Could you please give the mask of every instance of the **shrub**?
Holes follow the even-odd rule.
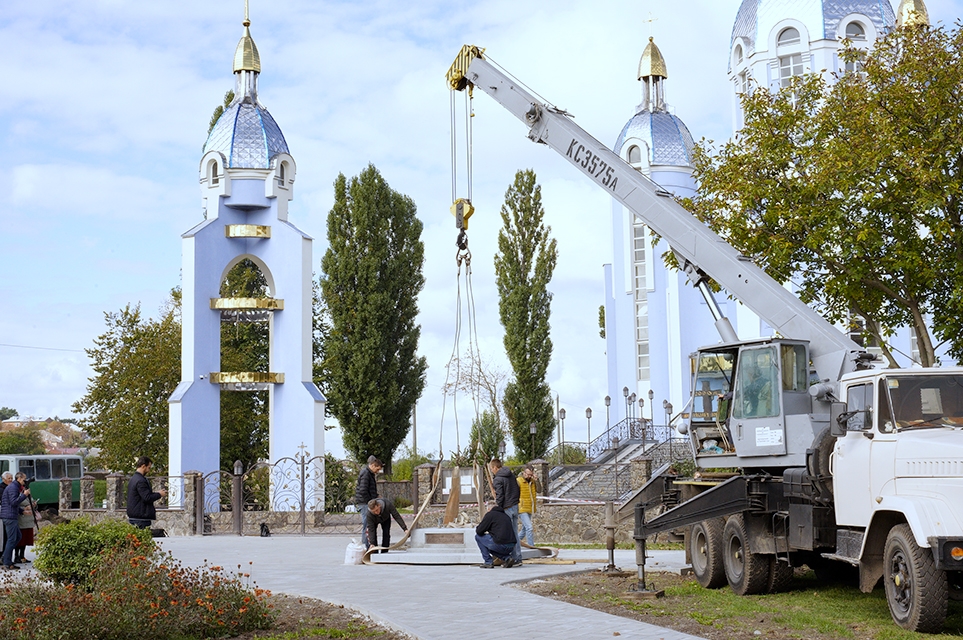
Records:
[[[391,481],[408,481],[413,479],[414,468],[431,461],[424,453],[412,451],[407,445],[404,449],[404,456],[394,461],[391,468],[392,471],[391,476]]]
[[[62,583],[71,583],[83,587],[91,573],[103,562],[104,554],[119,548],[128,548],[135,544],[153,550],[154,544],[149,529],[138,529],[126,522],[115,520],[106,520],[95,525],[85,518],[78,518],[71,521],[43,528],[38,534],[35,549],[37,557],[33,566],[47,578]]]
[[[344,464],[331,454],[326,452],[324,459],[325,463],[325,512],[343,512],[347,504],[353,499],[356,482],[356,475],[346,469]]]
[[[104,555],[104,562],[89,575],[88,589],[79,589],[74,584],[60,585],[29,575],[4,589],[0,598],[0,619],[5,629],[4,637],[17,639],[36,638],[123,640],[132,638],[170,639],[233,636],[250,630],[269,628],[273,622],[271,607],[266,601],[270,592],[246,586],[247,574],[230,575],[221,567],[184,568],[170,556],[134,537],[129,545],[115,548]]]

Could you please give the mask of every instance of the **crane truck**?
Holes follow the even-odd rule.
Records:
[[[687,437],[697,469],[705,472],[702,479],[684,479],[665,467],[636,493],[634,539],[643,564],[645,538],[661,531],[683,531],[694,576],[705,588],[728,586],[739,595],[768,593],[789,587],[795,566],[809,565],[819,578],[858,569],[859,589],[868,593],[882,583],[893,620],[903,629],[935,633],[943,627],[950,598],[961,592],[963,573],[963,368],[873,368],[873,357],[682,207],[671,195],[577,125],[569,113],[541,100],[486,58],[482,48],[464,45],[446,75],[451,90],[481,89],[523,122],[531,140],[554,149],[666,241],[691,284],[702,291],[722,340],[693,354],[689,416],[677,429]],[[712,294],[710,278],[768,323],[775,331],[774,337],[740,341]]]

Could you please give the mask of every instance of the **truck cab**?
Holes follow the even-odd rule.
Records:
[[[944,612],[948,590],[959,584],[963,562],[963,426],[963,368],[933,369],[886,369],[856,372],[843,376],[840,383],[841,402],[833,404],[830,425],[836,439],[830,460],[837,532],[837,558],[859,564],[861,589],[869,592],[882,576],[893,615],[898,621],[902,611],[912,628],[928,627],[911,619],[926,614],[938,602]]]

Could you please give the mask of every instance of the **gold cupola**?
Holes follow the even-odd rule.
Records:
[[[902,0],[896,13],[896,19],[895,23],[897,27],[923,26],[927,26],[930,24],[927,10],[923,0]]]
[[[639,81],[649,77],[660,77],[664,79],[668,77],[667,72],[666,64],[659,48],[655,45],[653,37],[649,37],[649,41],[643,52],[639,65],[638,76]]]
[[[667,67],[661,52],[655,43],[653,37],[649,37],[649,41],[644,50],[639,63],[638,80],[643,81],[643,101],[640,108],[647,111],[662,111],[666,110],[664,94],[663,82],[667,77]]]
[[[236,49],[234,59],[233,72],[237,73],[241,71],[251,71],[257,73],[261,71],[259,54],[250,32],[249,28],[250,24],[248,1],[245,0],[245,15],[243,23],[244,31]]]

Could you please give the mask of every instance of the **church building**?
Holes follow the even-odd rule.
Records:
[[[613,262],[605,266],[605,321],[608,393],[612,425],[628,415],[653,419],[656,424],[665,424],[667,404],[679,413],[689,398],[690,354],[701,346],[721,341],[702,295],[688,284],[684,274],[666,269],[661,255],[669,248],[664,241],[655,244],[650,229],[616,201],[612,211]],[[888,0],[742,0],[733,24],[728,65],[734,131],[744,124],[739,95],[757,85],[777,90],[788,85],[792,77],[819,71],[829,80],[855,68],[839,59],[843,38],[866,50],[896,25],[929,22],[923,0],[902,0],[895,11]],[[692,175],[693,136],[683,120],[670,111],[666,97],[668,65],[651,37],[639,63],[638,79],[642,84],[642,100],[622,130],[613,148],[624,160],[679,198],[693,196],[697,188]],[[772,330],[754,314],[721,291],[715,299],[741,339],[772,335]],[[910,329],[900,329],[891,341],[906,356],[902,366],[909,366],[915,346]]]

